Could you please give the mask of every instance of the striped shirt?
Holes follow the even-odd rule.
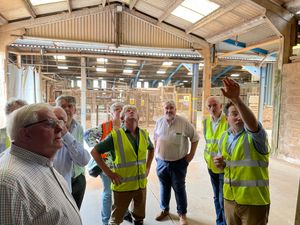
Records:
[[[12,144],[11,149],[4,154],[0,159],[0,225],[19,225],[24,224],[31,225],[82,225],[79,211],[73,198],[68,190],[67,185],[64,179],[53,167],[53,162],[49,159]]]

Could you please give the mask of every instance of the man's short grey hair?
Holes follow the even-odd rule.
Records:
[[[124,105],[124,104],[120,102],[117,102],[113,103],[110,107],[110,113],[114,113],[114,112],[117,107],[121,107],[122,110]]]
[[[217,96],[210,96],[206,99],[205,104],[207,105],[208,100],[213,98],[214,99],[218,102],[217,103],[221,104],[220,98]]]
[[[12,142],[16,140],[17,140],[20,130],[21,129],[28,124],[37,122],[39,119],[39,113],[43,111],[53,110],[53,107],[46,103],[36,103],[38,104],[34,104],[26,105],[18,109],[13,112],[8,116],[7,127],[7,133],[10,138]]]
[[[174,100],[168,100],[164,101],[163,105],[165,106],[166,105],[171,105],[175,107],[176,107],[176,104]]]
[[[68,103],[74,106],[76,106],[76,98],[72,96],[64,95],[60,95],[62,96],[58,96],[55,101],[56,102],[56,106],[60,106],[60,101],[63,100],[64,100]]]
[[[25,105],[29,105],[28,104],[25,100],[19,99],[10,99],[7,103],[5,107],[5,111],[6,115],[8,115],[14,111],[15,110]]]
[[[134,105],[125,105],[122,110],[120,116],[123,120],[124,119],[126,111],[130,109],[132,109],[137,112],[138,112],[137,107]]]

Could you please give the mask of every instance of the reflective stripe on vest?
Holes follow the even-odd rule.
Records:
[[[222,149],[222,154],[225,159],[226,166],[224,172],[224,183],[223,190],[225,199],[236,201],[238,204],[247,205],[265,205],[270,203],[269,188],[269,181],[268,170],[267,168],[269,164],[268,159],[268,155],[263,155],[256,151],[250,136],[244,131],[238,139],[236,144],[230,156],[227,146],[228,134],[227,132],[222,135],[219,145],[219,150]],[[251,140],[251,146],[249,145]]]
[[[213,158],[218,155],[218,147],[219,139],[220,137],[227,128],[227,123],[226,119],[224,115],[223,116],[222,114],[219,122],[214,132],[212,122],[210,117],[203,120],[203,129],[204,137],[206,141],[206,143],[204,151],[204,157],[207,164],[208,169],[209,169],[214,173],[223,173],[223,171],[217,168],[213,162]]]
[[[231,185],[229,186],[235,186],[252,187],[269,186],[269,180],[238,180],[240,181],[235,180],[231,180],[228,178],[224,178],[224,183],[229,184]]]
[[[117,129],[112,132],[112,136],[114,142],[116,154],[116,158],[114,162],[115,166],[114,165],[113,171],[120,175],[122,178],[122,182],[119,186],[112,183],[112,190],[119,191],[127,191],[136,190],[140,188],[145,188],[147,183],[146,174],[146,160],[147,144],[148,136],[144,130],[140,129],[139,136],[139,145],[138,154],[136,154],[134,149],[123,129]],[[117,145],[115,145],[115,142],[117,142]]]

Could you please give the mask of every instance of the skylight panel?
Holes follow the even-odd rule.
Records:
[[[203,16],[205,16],[209,14],[219,8],[219,5],[215,3],[208,0],[185,0],[181,5],[202,15]]]
[[[198,21],[212,12],[219,8],[219,5],[215,3],[208,0],[185,0],[182,4],[177,7],[172,13],[174,15],[188,21],[192,23],[194,23]]]
[[[188,21],[192,23],[194,23],[204,17],[202,15],[191,10],[187,8],[182,6],[178,6],[172,13],[174,15],[178,17]]]
[[[30,0],[30,1],[33,6],[47,4],[51,3],[55,3],[64,1],[66,0]]]

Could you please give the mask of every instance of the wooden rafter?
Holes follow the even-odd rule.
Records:
[[[129,8],[130,8],[131,11],[135,6],[137,4],[138,0],[131,0]]]
[[[174,0],[176,1],[172,3],[168,6],[168,10],[166,11],[165,12],[165,13],[158,18],[158,21],[161,22],[167,18],[171,13],[175,9],[185,0]]]
[[[265,46],[270,45],[276,43],[277,43],[282,39],[277,37],[275,38],[274,38],[266,40],[261,41],[257,43],[251,45],[244,48],[239,49],[234,51],[229,52],[218,55],[218,58],[223,57],[230,55],[236,54],[248,51],[252,49]]]
[[[239,0],[235,1],[231,4],[230,4],[225,7],[221,7],[217,10],[211,14],[205,17],[192,25],[186,29],[186,33],[190,33],[202,27],[211,22],[217,18],[231,11],[235,8],[239,6],[240,4],[245,3],[245,0]]]
[[[102,0],[102,4],[101,2],[103,8],[104,6],[105,8],[106,2],[106,0]]]
[[[263,15],[253,18],[246,22],[244,22],[231,28],[226,28],[224,31],[217,34],[215,34],[205,39],[208,41],[208,42],[213,44],[235,36],[238,35],[248,32],[249,30],[266,22],[266,17]]]
[[[31,0],[24,0],[25,5],[27,10],[30,14],[32,18],[36,18],[36,14],[30,1]]]
[[[71,0],[67,0],[67,4],[69,13],[73,12],[72,11],[72,7]]]
[[[8,21],[0,12],[0,25],[7,24],[8,22]]]

